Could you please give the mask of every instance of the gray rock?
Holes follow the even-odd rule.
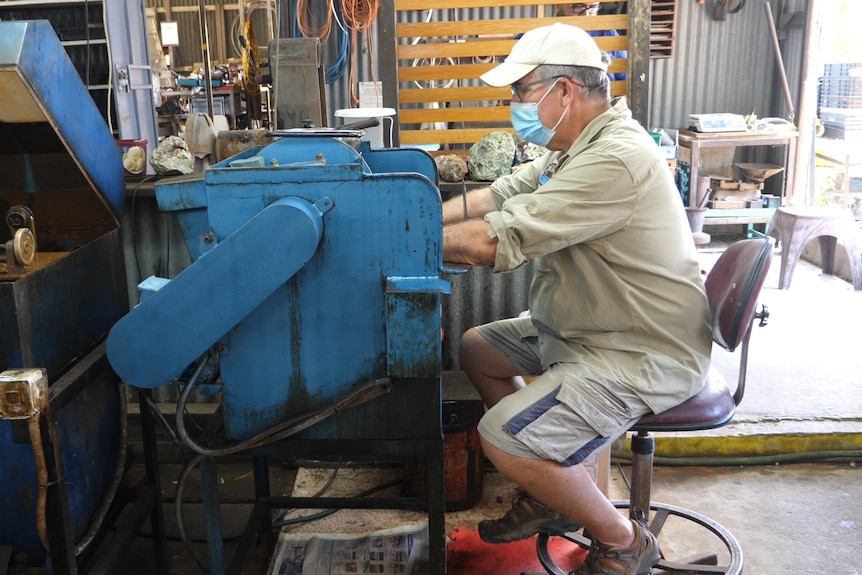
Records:
[[[516,157],[519,163],[525,163],[539,158],[549,151],[547,148],[526,141],[516,136]]]
[[[438,156],[436,158],[440,180],[447,182],[459,182],[467,178],[468,170],[467,162],[460,156],[453,154]]]
[[[510,174],[516,149],[514,138],[510,133],[503,131],[492,131],[484,136],[470,148],[468,167],[470,179],[477,181],[492,181],[501,176]]]
[[[195,161],[185,141],[178,137],[172,135],[165,138],[151,154],[150,163],[156,174],[161,176],[180,175],[185,175],[194,173],[195,167]]]

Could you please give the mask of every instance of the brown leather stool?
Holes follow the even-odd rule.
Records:
[[[851,212],[845,209],[825,207],[783,207],[777,209],[769,225],[768,234],[782,243],[779,283],[779,289],[789,289],[795,267],[806,245],[815,238],[819,238],[821,253],[821,269],[824,274],[833,275],[836,246],[838,239],[845,246],[849,260],[854,289],[862,291],[862,252],[859,228]]]

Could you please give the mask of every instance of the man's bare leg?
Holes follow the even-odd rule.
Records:
[[[620,513],[598,488],[582,465],[565,466],[552,461],[517,457],[504,452],[483,439],[482,446],[485,454],[502,474],[514,481],[538,501],[584,525],[592,537],[611,547],[627,547],[632,544],[634,533],[631,522]]]
[[[628,546],[634,535],[630,524],[615,508],[599,489],[582,465],[567,467],[552,461],[520,458],[506,453],[482,439],[484,452],[499,471],[541,503],[587,527],[592,535],[606,544],[616,546]],[[518,370],[507,356],[472,328],[462,335],[460,353],[461,366],[488,407],[495,405],[503,398],[526,386]]]
[[[471,328],[463,334],[460,344],[460,364],[488,408],[494,406],[504,397],[522,388],[526,385],[518,370],[507,356],[489,342],[475,330]]]

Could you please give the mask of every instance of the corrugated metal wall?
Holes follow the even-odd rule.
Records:
[[[787,117],[769,26],[763,2],[748,1],[739,13],[728,14],[725,21],[714,20],[713,2],[699,3],[692,0],[679,0],[675,50],[672,58],[651,60],[650,97],[650,127],[686,128],[689,114],[725,112],[743,114],[755,113],[761,117]],[[782,42],[783,57],[794,102],[798,100],[802,56],[806,31],[797,28],[788,31],[787,39]],[[808,7],[805,0],[771,2],[774,13],[803,11]]]

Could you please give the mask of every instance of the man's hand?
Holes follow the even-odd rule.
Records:
[[[491,229],[490,223],[481,218],[473,219],[444,226],[443,231],[443,258],[445,262],[473,265],[491,265],[495,263],[498,240],[489,236],[488,233]]]

